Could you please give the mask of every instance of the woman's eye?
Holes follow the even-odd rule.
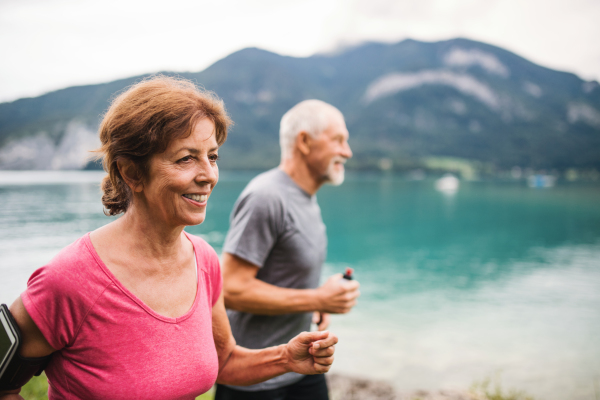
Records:
[[[213,162],[215,162],[219,160],[220,158],[217,154],[213,154],[209,156],[209,159]]]
[[[180,162],[187,162],[192,160],[192,156],[189,155],[184,157],[177,161]]]

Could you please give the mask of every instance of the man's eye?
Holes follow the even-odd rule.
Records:
[[[214,154],[209,156],[209,159],[214,162],[218,161],[221,158],[216,154]]]

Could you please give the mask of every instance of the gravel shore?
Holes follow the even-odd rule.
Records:
[[[326,374],[327,379],[332,400],[479,400],[480,397],[465,391],[453,391],[449,390],[431,391],[418,391],[407,393],[398,393],[388,382],[382,381],[376,381],[334,374]]]

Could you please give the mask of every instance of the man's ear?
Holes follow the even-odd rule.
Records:
[[[313,138],[312,139],[311,135],[304,131],[302,131],[297,135],[296,140],[296,146],[299,151],[305,156],[309,154],[311,150]]]
[[[120,174],[122,178],[132,192],[141,192],[143,189],[143,183],[138,169],[131,160],[125,158],[121,158],[117,160],[117,166]]]

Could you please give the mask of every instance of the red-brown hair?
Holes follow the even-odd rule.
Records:
[[[189,136],[198,121],[208,117],[215,125],[216,140],[219,146],[225,142],[228,128],[232,123],[226,112],[223,102],[212,93],[198,88],[188,80],[163,76],[154,76],[135,84],[115,98],[102,120],[99,130],[102,147],[96,151],[103,160],[103,167],[108,174],[103,180],[101,185],[103,192],[102,201],[107,215],[116,215],[126,211],[131,201],[132,193],[120,173],[117,164],[119,159],[129,159],[137,170],[136,178],[140,181],[147,177],[148,164],[152,156],[164,152],[172,140]]]

